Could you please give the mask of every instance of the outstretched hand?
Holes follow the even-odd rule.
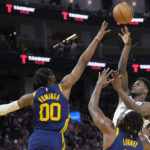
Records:
[[[117,91],[119,89],[121,89],[121,78],[120,80],[121,76],[122,75],[119,75],[118,71],[113,71],[113,73],[111,75],[113,79],[112,84],[113,88]]]
[[[111,30],[110,29],[108,30],[105,29],[108,27],[108,23],[105,21],[104,20],[101,26],[101,28],[97,35],[100,39],[101,40],[105,34],[109,33]]]
[[[109,79],[108,77],[110,76],[113,71],[114,70],[110,70],[108,67],[106,70],[105,68],[101,74],[99,71],[98,82],[97,80],[97,85],[101,85],[102,87],[103,88],[109,85],[113,80],[114,79]]]
[[[118,33],[118,34],[122,39],[125,45],[131,45],[131,40],[130,31],[129,33],[128,29],[126,25],[123,30],[123,28],[121,28],[122,35],[121,33]]]

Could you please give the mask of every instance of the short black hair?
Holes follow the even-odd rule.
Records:
[[[44,68],[46,67],[42,68],[41,68],[36,71],[34,77],[33,86],[34,90],[36,90],[41,87],[49,85],[48,84],[48,82],[49,76],[54,75],[53,71],[49,68]]]
[[[142,81],[146,86],[148,90],[148,94],[146,95],[149,95],[150,91],[150,82],[147,78],[143,77],[140,77],[136,80]]]
[[[121,121],[118,126],[122,131],[126,134],[127,138],[134,138],[138,137],[138,133],[142,130],[143,124],[143,120],[142,116],[138,113],[134,111],[132,111],[127,114],[125,116]]]

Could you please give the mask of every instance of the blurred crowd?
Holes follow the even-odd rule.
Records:
[[[66,146],[67,144],[66,150],[102,150],[102,133],[92,124],[94,123],[82,123],[74,122],[70,121],[66,134]]]
[[[0,150],[27,150],[28,141],[33,129],[31,119],[32,121],[32,109],[30,108],[25,108],[25,109],[17,111],[2,117],[0,117]],[[100,131],[89,121],[89,123],[83,123],[73,122],[71,119],[66,132],[65,135],[66,146],[66,150],[92,150],[90,149],[98,150],[102,150],[102,135]]]
[[[20,111],[9,114],[0,118],[0,150],[27,150],[28,140],[30,135],[32,131],[32,127],[31,123],[32,117],[32,111],[29,111],[25,109],[26,110],[20,110]]]

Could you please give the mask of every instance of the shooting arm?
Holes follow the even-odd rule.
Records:
[[[125,45],[122,52],[119,62],[118,66],[118,70],[119,74],[125,74],[127,72],[127,68],[126,70],[127,66],[128,58],[131,47],[131,44],[127,45]]]
[[[131,41],[130,32],[129,32],[127,27],[125,27],[123,31],[123,29],[121,30],[123,35],[122,36],[119,32],[119,35],[122,39],[124,43],[124,47],[119,61],[118,67],[118,71],[121,76],[122,74],[121,85],[122,83],[122,87],[127,93],[128,91],[128,80],[127,65],[128,59],[131,47]]]
[[[128,92],[128,77],[127,68],[126,70],[127,66],[128,58],[131,47],[131,45],[125,45],[123,49],[123,52],[122,52],[120,60],[119,59],[118,70],[119,74],[122,75],[121,84],[122,84],[122,88],[127,92]]]
[[[138,105],[133,101],[132,101],[125,91],[121,88],[120,87],[117,91],[119,96],[120,96],[123,101],[129,110],[130,109],[131,109],[138,112],[143,116],[145,116],[150,115],[150,103],[148,102],[147,102],[142,105]]]

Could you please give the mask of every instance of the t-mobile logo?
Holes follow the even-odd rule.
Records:
[[[140,67],[139,64],[132,64],[133,71],[136,73],[138,72],[138,68]]]
[[[21,60],[22,58],[22,64],[26,64],[26,59],[29,57],[26,55],[22,54],[23,55],[20,55]]]
[[[11,4],[6,4],[7,9],[8,13],[12,13],[12,9],[13,5]]]
[[[63,18],[64,20],[68,20],[68,12],[63,12],[65,11],[62,12]]]

